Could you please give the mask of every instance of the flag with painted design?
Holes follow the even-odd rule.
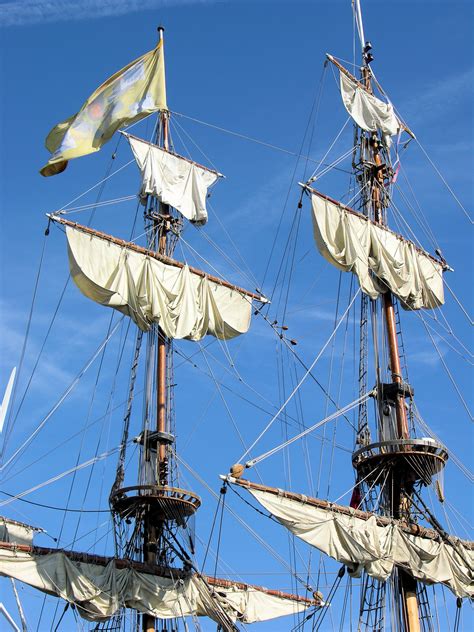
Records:
[[[155,111],[167,109],[163,43],[162,39],[156,48],[134,61],[105,81],[87,100],[78,113],[55,126],[46,138],[46,147],[52,154],[48,162],[39,172],[44,176],[55,175],[65,170],[68,160],[98,151],[112,136],[117,130],[137,121]]]

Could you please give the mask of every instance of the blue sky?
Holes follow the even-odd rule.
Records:
[[[1,2],[2,50],[1,319],[0,389],[6,385],[12,367],[18,365],[43,245],[45,249],[32,323],[14,407],[18,408],[68,275],[64,236],[54,228],[45,240],[45,213],[60,208],[100,181],[107,174],[118,139],[114,139],[97,154],[72,161],[64,174],[44,180],[37,172],[48,159],[43,140],[53,125],[74,113],[104,79],[155,45],[157,24],[164,24],[169,108],[174,112],[283,148],[287,154],[174,114],[172,130],[177,150],[207,165],[211,161],[227,177],[214,188],[206,234],[237,262],[237,256],[221,222],[259,283],[263,280],[278,222],[283,219],[263,290],[270,295],[297,211],[298,181],[310,175],[314,162],[296,159],[320,81],[325,51],[351,62],[354,55],[350,0],[303,2],[122,1],[112,2]],[[466,210],[472,210],[472,46],[473,6],[471,2],[363,1],[365,32],[374,45],[374,73]],[[223,347],[216,342],[194,358],[198,369],[176,356],[176,415],[178,444],[182,457],[217,492],[218,478],[244,452],[236,428],[249,446],[303,373],[292,366],[268,325],[257,317],[249,334]],[[110,344],[99,377],[96,363],[1,482],[0,490],[18,494],[99,453],[118,446],[132,340],[126,339],[123,364],[115,371],[126,332],[122,326]],[[104,338],[112,313],[86,301],[70,283],[19,413],[6,451],[9,458],[47,414]],[[410,200],[412,186],[445,257],[455,270],[446,280],[467,311],[472,315],[472,225],[413,141],[401,158],[410,186],[401,175],[398,183]],[[332,330],[339,275],[317,255],[312,242],[308,202],[302,211],[285,323],[301,358],[309,365]],[[464,463],[470,462],[473,444],[470,420],[418,316],[404,313],[402,319],[410,377],[423,418]],[[334,500],[351,489],[352,429],[338,422],[334,458],[316,437],[291,452],[291,470],[281,454],[264,462],[259,472],[266,483],[309,493],[321,467],[320,494]],[[228,516],[225,520],[221,574],[288,590],[297,590],[285,567]],[[343,405],[354,398],[353,314],[348,326],[317,365],[317,377]],[[331,70],[327,73],[311,144],[307,138],[302,151],[314,161],[321,158],[347,118]],[[301,399],[261,442],[262,452],[295,432],[295,418],[309,424],[325,417],[326,400],[311,380],[301,389]],[[88,496],[83,495],[90,471],[76,475],[70,507],[105,508],[116,461],[114,455],[94,467]],[[450,373],[472,409],[472,373],[453,336],[428,320],[437,329],[434,338]],[[110,553],[108,527],[105,514],[83,514],[75,547]],[[188,227],[183,238],[228,279],[252,289],[252,282],[219,254],[200,233]],[[283,556],[294,551],[286,535],[229,494],[228,503]],[[41,526],[58,538],[63,514],[17,501],[0,508],[11,517]],[[133,201],[96,211],[93,225],[127,239],[137,206]],[[459,469],[450,461],[446,474],[446,496],[455,509],[466,517],[473,495]],[[200,537],[206,542],[216,506],[213,496],[183,468],[182,483],[202,495],[204,504],[196,522]],[[106,182],[102,201],[136,193],[139,176],[133,164]],[[443,314],[458,339],[469,347],[471,325],[449,292]],[[64,507],[71,488],[70,476],[26,496],[32,501]],[[338,172],[321,179],[319,189],[338,199],[347,192],[348,175]],[[21,590],[28,618],[36,623],[42,599],[26,588]],[[409,212],[400,193],[396,201],[421,243],[434,250]],[[71,544],[76,530],[77,514],[67,515],[60,544]],[[348,125],[330,156],[336,158],[352,145],[352,131]],[[270,317],[281,319],[286,288],[277,287]],[[118,169],[132,158],[122,139],[112,169]],[[135,128],[136,134],[148,139],[154,123],[148,119]],[[308,550],[297,544],[297,567],[304,573]],[[293,622],[284,621],[255,629],[279,631],[291,629]],[[347,305],[350,275],[342,275],[341,305]],[[186,246],[175,254],[205,267]],[[184,356],[200,351],[185,341],[176,347]],[[466,536],[452,509],[446,508],[454,529]],[[335,565],[330,566],[321,591],[327,592]],[[76,203],[94,203],[96,188]],[[138,428],[142,395],[133,418]],[[69,216],[85,223],[89,212]],[[37,544],[53,545],[48,536],[40,536]],[[278,357],[288,364],[283,374],[279,370]],[[332,352],[333,379],[328,382]],[[50,630],[44,618],[38,629]],[[266,410],[254,408],[244,398]]]

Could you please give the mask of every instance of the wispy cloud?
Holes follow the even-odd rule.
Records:
[[[425,85],[420,84],[416,97],[410,98],[400,104],[401,112],[409,124],[421,123],[424,125],[435,120],[440,121],[446,119],[447,113],[452,111],[458,107],[463,101],[466,95],[471,89],[474,71],[470,68],[466,70],[455,72],[449,76],[443,77],[438,81]]]
[[[227,1],[225,0],[64,0],[56,2],[52,1],[30,0],[21,0],[14,2],[7,2],[0,5],[0,26],[6,27],[21,26],[66,21],[73,21],[122,15],[152,9],[180,6],[191,4],[207,4]]]

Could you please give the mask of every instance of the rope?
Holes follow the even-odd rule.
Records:
[[[15,423],[22,408],[25,399],[30,387],[36,370],[40,360],[57,315],[71,277],[68,275],[57,305],[54,312],[52,319],[50,323],[41,347],[36,359],[28,381],[19,404],[14,418],[11,424]]]
[[[453,197],[456,202],[472,225],[474,221],[471,217],[468,212],[460,201],[455,194],[437,167],[431,159],[424,148],[421,144],[417,137],[415,140],[425,156],[428,160],[446,187]]]
[[[212,537],[213,535],[217,518],[223,497],[222,492],[219,496],[218,501],[214,515],[214,516],[205,552],[203,561],[201,566],[203,574],[204,572],[205,566],[210,549]],[[217,560],[216,563],[217,565]]]
[[[87,194],[121,171],[134,162],[135,162],[135,159],[132,159],[110,174],[82,193],[60,208],[57,212],[58,214],[66,209],[72,204],[79,199],[83,197]]]
[[[28,504],[48,509],[68,512],[75,513],[109,513],[109,510],[100,510],[76,509],[64,508],[45,504],[36,502],[22,498],[20,498],[16,495],[14,495],[0,489],[0,493],[12,498]]]
[[[61,210],[53,211],[52,214],[57,215],[66,215],[70,214],[77,213],[94,208],[102,207],[127,201],[137,198],[136,194],[134,194],[100,202],[96,202],[75,207],[69,208],[66,210]]]
[[[30,308],[25,336],[21,352],[19,364],[10,404],[10,410],[4,431],[4,436],[2,448],[0,454],[0,472],[2,471],[4,466],[1,465],[6,447],[11,434],[13,425],[11,421],[13,414],[15,401],[19,380],[23,365],[32,319],[41,272],[44,256],[46,244],[46,236],[44,237],[38,269],[36,277],[32,300]]]
[[[266,540],[262,537],[245,522],[238,513],[236,513],[228,504],[226,508],[231,514],[272,556],[299,582],[308,589],[306,581],[300,577],[291,567],[283,557],[268,544]],[[218,498],[217,494],[198,473],[193,470],[190,465],[185,462],[176,452],[175,455],[177,459],[191,474],[214,498]]]
[[[131,416],[137,370],[143,335],[143,331],[139,329],[137,333],[134,355],[131,369],[129,391],[126,412],[124,417],[124,421],[122,438],[118,463],[117,466],[115,480],[112,487],[111,493],[113,493],[120,488],[124,480],[125,472],[124,466],[126,455],[126,446],[128,442],[130,420]]]
[[[265,459],[284,448],[310,433],[324,424],[329,422],[359,406],[359,404],[368,399],[372,395],[372,391],[355,400],[343,408],[333,413],[302,432],[276,447],[261,455],[244,463],[247,468],[252,467],[257,463]]]
[[[53,415],[63,402],[72,391],[83,376],[94,362],[114,334],[116,332],[124,317],[122,316],[110,333],[100,345],[92,357],[81,370],[77,376],[63,394],[58,401],[48,413],[45,417],[19,448],[13,454],[4,465],[0,466],[0,471],[3,471],[9,464],[13,462],[18,455],[29,445],[44,426],[52,415]]]
[[[250,141],[263,146],[298,158],[304,159],[319,166],[321,165],[328,166],[321,162],[323,161],[317,160],[299,152],[295,152],[261,140],[255,138],[247,135],[224,128],[178,112],[173,111],[172,114],[192,121],[228,134],[242,139]]]
[[[432,343],[435,348],[443,366],[450,380],[453,385],[455,390],[459,397],[471,421],[473,421],[473,416],[459,388],[448,367],[441,352],[440,351],[431,333],[426,325],[422,316],[416,312],[415,312],[420,318],[427,333]]]
[[[222,503],[221,506],[221,513],[219,523],[219,528],[217,542],[217,548],[215,557],[214,576],[215,580],[217,576],[217,571],[219,559],[220,548],[222,537],[222,532],[224,512],[225,507],[226,493],[227,487],[225,482],[221,490]]]
[[[414,401],[413,403],[416,413],[417,421],[427,434],[441,444],[446,445],[440,438],[429,426],[424,420],[421,415],[419,410]],[[451,449],[446,446],[448,450],[450,460],[452,460],[466,477],[472,482],[474,482],[474,473],[471,472],[457,456],[457,455],[453,453]]]
[[[92,465],[96,462],[106,458],[120,449],[120,446],[103,453],[61,473],[20,493],[10,497],[10,499],[0,502],[0,508],[22,498],[27,495],[61,479],[70,474],[83,469]]]
[[[292,392],[283,404],[264,429],[246,452],[240,457],[239,462],[244,459],[267,431],[285,408],[289,402],[305,381],[333,338],[349,311],[360,291],[360,288],[355,294],[346,310],[339,320],[339,321],[328,339],[309,367],[306,372]]]

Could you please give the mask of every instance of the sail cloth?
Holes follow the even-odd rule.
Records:
[[[162,203],[171,205],[189,220],[197,224],[203,224],[207,222],[206,198],[210,187],[217,181],[219,174],[196,164],[184,158],[169,152],[157,146],[126,134],[142,176],[142,183],[139,195],[143,198],[150,194],[158,198]]]
[[[412,243],[387,229],[370,221],[364,216],[312,191],[312,211],[314,238],[319,251],[325,259],[340,270],[353,272],[358,278],[361,288],[370,298],[375,299],[388,288],[399,298],[406,309],[416,310],[422,308],[432,309],[444,304],[444,291],[442,275],[443,265],[419,249]]]
[[[207,333],[225,341],[248,331],[250,324],[252,303],[250,298],[232,289],[191,272],[187,265],[181,268],[167,264],[144,254],[67,225],[66,230],[68,245],[70,270],[73,280],[84,295],[100,304],[114,308],[128,316],[144,331],[148,331],[153,323],[158,323],[167,337],[180,339],[201,340]]]
[[[134,61],[105,81],[87,100],[78,113],[55,126],[46,138],[46,148],[53,154],[44,168],[39,172],[44,176],[56,175],[66,168],[68,160],[98,151],[112,136],[118,129],[141,119],[153,112],[167,109],[163,43],[161,39],[156,48]]]
[[[87,620],[96,622],[105,621],[125,606],[161,619],[180,618],[184,616],[207,616],[219,622],[223,619],[217,615],[222,611],[233,621],[250,623],[267,620],[300,612],[315,604],[311,601],[270,594],[256,587],[226,582],[224,587],[214,585],[210,587],[203,577],[197,574],[174,579],[138,571],[130,567],[118,568],[112,559],[106,566],[70,559],[63,551],[39,555],[32,552],[0,548],[0,574],[22,581],[43,592],[57,596],[75,605],[80,615]]]
[[[7,517],[0,516],[0,541],[7,542],[12,542],[23,545],[31,545],[32,543],[35,532],[40,532],[42,529],[23,523],[6,518]]]
[[[460,540],[457,547],[441,539],[439,541],[408,533],[395,521],[385,525],[379,525],[374,514],[367,520],[331,510],[330,506],[326,509],[311,504],[266,491],[249,488],[248,491],[283,525],[301,539],[338,561],[347,565],[354,576],[359,577],[363,570],[373,577],[385,581],[391,573],[395,565],[403,567],[416,579],[427,584],[441,583],[449,587],[457,597],[474,597],[474,559],[473,550],[463,546]]]
[[[392,104],[384,102],[371,94],[340,70],[340,88],[343,103],[347,111],[359,127],[365,130],[375,132],[380,129],[386,142],[390,145],[390,137],[397,134],[402,125],[394,113]]]

